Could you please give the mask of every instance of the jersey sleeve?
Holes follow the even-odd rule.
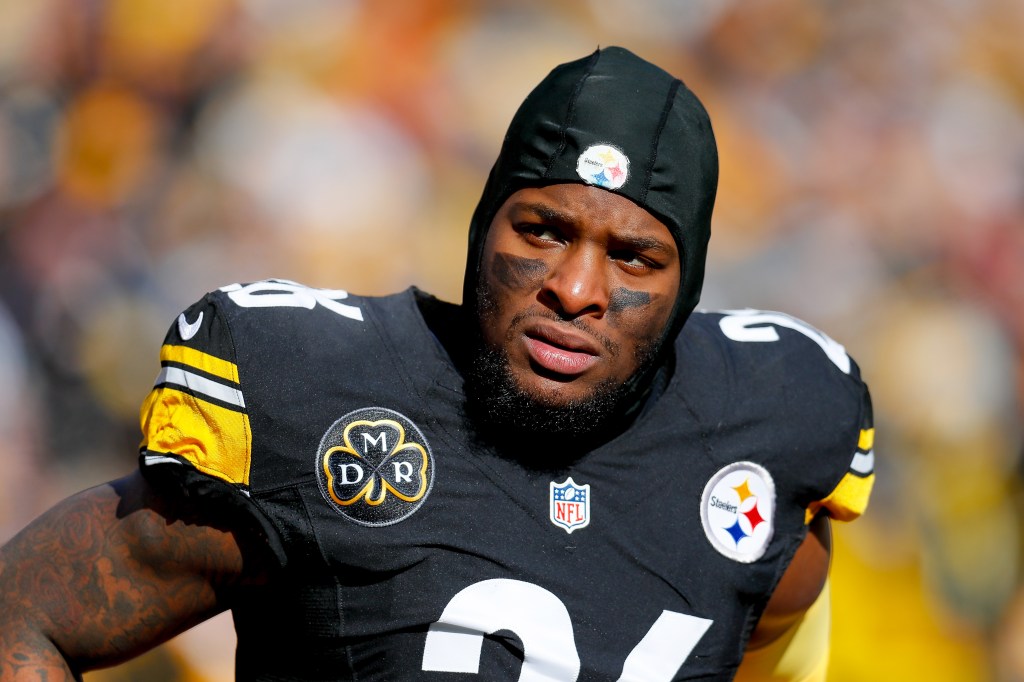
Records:
[[[780,312],[747,309],[718,312],[698,317],[706,336],[692,335],[695,350],[702,340],[716,350],[703,352],[707,369],[690,369],[690,382],[703,385],[703,403],[711,406],[702,417],[707,423],[731,425],[732,432],[739,434],[721,451],[726,458],[735,450],[749,449],[778,479],[790,500],[802,512],[805,524],[822,512],[839,521],[851,521],[865,512],[874,482],[874,428],[870,393],[858,367],[840,343],[803,321]]]
[[[807,509],[807,523],[818,513],[824,509],[830,517],[840,521],[850,521],[860,516],[866,510],[875,479],[874,464],[874,435],[873,414],[870,394],[866,385],[861,382],[861,413],[858,440],[850,455],[849,466],[838,483],[825,498],[812,503]]]
[[[160,350],[160,367],[153,386],[140,408],[140,467],[143,474],[162,494],[187,498],[214,522],[248,525],[266,539],[278,556],[282,556],[274,527],[250,498],[249,481],[252,459],[252,431],[229,324],[213,297],[208,295],[179,315],[168,330]]]
[[[160,369],[152,389],[142,405],[140,419],[143,437],[140,449],[144,467],[166,464],[187,464],[202,473],[244,490],[248,487],[252,440],[250,426],[228,329],[212,303],[205,299],[181,314],[168,332],[160,351]]]

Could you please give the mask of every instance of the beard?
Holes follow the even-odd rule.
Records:
[[[499,450],[512,451],[520,461],[533,460],[546,466],[570,461],[628,427],[646,393],[638,393],[633,382],[608,379],[600,383],[587,395],[580,398],[566,399],[556,391],[541,396],[525,389],[514,377],[505,347],[492,348],[478,335],[464,374],[466,382],[467,412],[477,427],[479,435]],[[657,340],[648,340],[635,348],[636,367],[633,376],[646,375],[657,360]],[[521,319],[537,316],[571,325],[598,337],[584,323],[560,318],[550,311],[526,311],[512,320],[508,334],[510,340]],[[480,322],[488,325],[492,307],[488,295],[480,296]],[[601,339],[606,348],[616,354],[620,350]]]
[[[615,414],[625,392],[625,384],[608,381],[600,383],[586,398],[564,401],[533,395],[522,388],[512,374],[506,353],[501,350],[478,348],[467,376],[470,412],[491,428],[507,431],[515,430],[568,438],[583,436],[597,429],[602,422]]]

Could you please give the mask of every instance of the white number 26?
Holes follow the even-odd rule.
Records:
[[[450,600],[439,619],[428,630],[422,663],[422,670],[478,674],[484,634],[509,629],[518,636],[523,646],[524,658],[518,682],[574,682],[577,678],[581,667],[569,614],[561,600],[549,591],[532,583],[506,579],[492,579],[473,584],[463,589]],[[671,680],[711,625],[713,621],[665,610],[625,660],[618,682],[667,682]]]

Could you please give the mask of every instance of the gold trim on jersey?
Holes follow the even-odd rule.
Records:
[[[161,361],[181,363],[233,383],[226,385],[178,367],[163,367],[157,379],[157,384],[144,401],[140,411],[140,420],[143,433],[142,448],[154,453],[173,454],[183,458],[200,471],[230,483],[248,485],[251,462],[252,437],[248,415],[244,411],[244,401],[238,382],[237,365],[191,348],[166,345],[161,350]]]

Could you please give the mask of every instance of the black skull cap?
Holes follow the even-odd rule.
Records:
[[[559,65],[528,95],[513,118],[472,219],[462,302],[475,311],[477,285],[485,236],[497,211],[510,195],[523,188],[563,183],[593,184],[631,199],[668,227],[681,253],[681,288],[661,346],[669,346],[700,299],[718,176],[717,148],[709,117],[699,99],[678,79],[657,66],[620,47],[606,47],[582,59]]]

